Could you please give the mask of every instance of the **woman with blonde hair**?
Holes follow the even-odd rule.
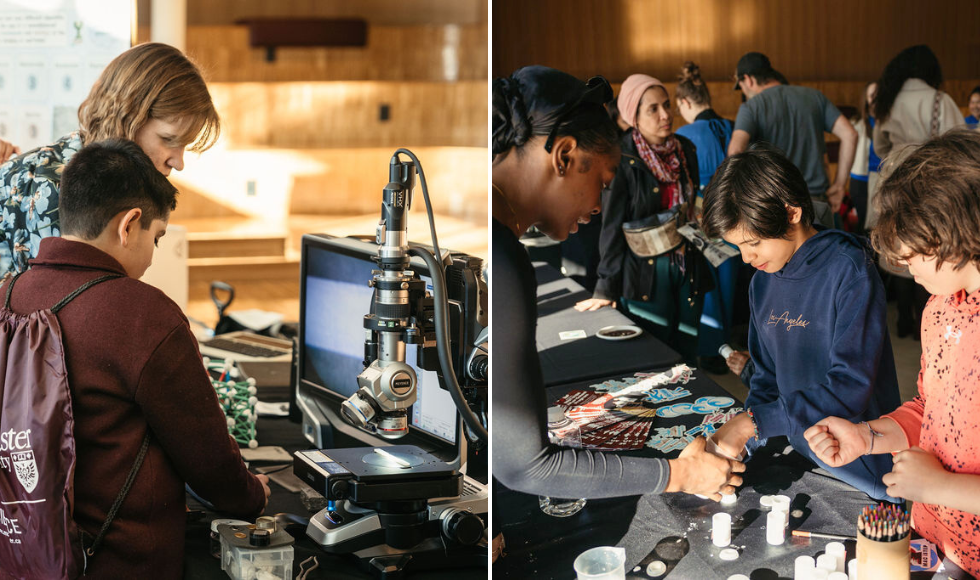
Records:
[[[134,47],[116,57],[104,70],[79,108],[79,130],[62,137],[50,145],[40,147],[17,157],[0,166],[0,203],[3,226],[0,247],[0,275],[4,278],[26,270],[28,260],[36,256],[40,239],[60,235],[58,212],[61,172],[73,155],[85,145],[111,138],[124,138],[136,142],[162,174],[169,175],[172,169],[182,170],[184,149],[202,153],[214,144],[220,132],[220,122],[205,82],[197,66],[175,47],[159,43],[145,43]]]

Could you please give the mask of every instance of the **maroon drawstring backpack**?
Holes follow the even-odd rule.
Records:
[[[0,312],[0,578],[37,579],[75,578],[84,575],[88,559],[93,557],[141,466],[149,441],[148,433],[126,481],[97,536],[93,539],[73,522],[75,457],[74,423],[62,337],[57,312],[88,288],[121,275],[107,275],[89,281],[49,309],[22,315],[10,311],[10,298],[16,277],[8,285],[4,305]]]

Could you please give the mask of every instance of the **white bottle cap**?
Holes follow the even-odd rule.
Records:
[[[719,355],[726,359],[734,352],[733,348],[727,344],[723,344],[718,351]]]

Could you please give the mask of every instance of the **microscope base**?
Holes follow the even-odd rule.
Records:
[[[426,539],[415,547],[405,550],[396,550],[386,545],[382,545],[353,553],[359,559],[361,567],[380,580],[395,580],[404,578],[406,573],[427,570],[468,568],[487,568],[487,545],[485,541],[475,546],[459,546],[449,549],[441,537]]]
[[[359,559],[362,566],[377,578],[387,580],[401,579],[406,571],[429,570],[454,568],[483,567],[487,566],[487,541],[485,529],[481,540],[476,546],[466,546],[447,541],[443,535],[441,517],[447,509],[464,510],[484,517],[488,510],[488,492],[484,489],[476,491],[467,490],[463,496],[430,500],[428,507],[428,519],[420,526],[424,540],[409,548],[393,548],[385,542],[386,532],[376,511],[359,506],[348,501],[341,502],[332,513],[325,509],[311,517],[306,534],[326,552],[338,554],[352,554]]]

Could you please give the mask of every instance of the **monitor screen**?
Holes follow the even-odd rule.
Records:
[[[357,391],[357,377],[363,369],[365,331],[363,324],[363,316],[370,312],[373,289],[367,285],[376,266],[372,259],[376,245],[347,238],[332,238],[305,236],[303,243],[301,291],[301,321],[299,367],[300,384],[313,388],[336,400],[338,405]],[[418,376],[417,399],[410,412],[410,429],[451,444],[455,443],[458,417],[455,405],[449,393],[440,388],[436,372],[420,370],[416,364],[417,349],[415,345],[407,345],[406,362],[414,367]],[[432,288],[424,264],[413,262],[412,266],[426,282],[428,291]]]

